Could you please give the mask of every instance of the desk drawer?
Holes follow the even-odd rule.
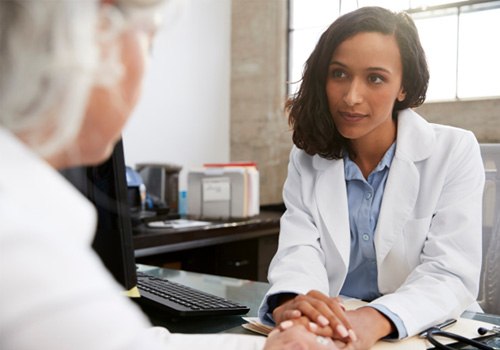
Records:
[[[215,273],[218,275],[255,280],[257,280],[258,275],[257,271],[258,267],[258,240],[247,240],[243,241],[235,242],[220,245],[216,247],[215,267],[216,269]]]

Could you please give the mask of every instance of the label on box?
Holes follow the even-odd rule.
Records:
[[[226,177],[208,177],[202,179],[202,197],[204,202],[211,201],[229,201],[231,198],[231,186],[230,178]]]

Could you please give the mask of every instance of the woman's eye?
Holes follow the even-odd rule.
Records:
[[[346,76],[345,72],[344,72],[341,70],[333,70],[331,74],[332,77],[336,79],[340,79],[345,77]]]
[[[376,84],[380,84],[384,82],[385,81],[384,78],[379,75],[370,75],[369,78],[368,78],[371,83]]]

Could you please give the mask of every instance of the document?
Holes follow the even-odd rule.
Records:
[[[180,229],[184,228],[204,226],[208,226],[212,224],[211,222],[194,220],[182,219],[177,219],[173,220],[157,221],[148,222],[146,226],[153,228],[167,228]]]

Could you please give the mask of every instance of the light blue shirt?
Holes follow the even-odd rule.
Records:
[[[381,296],[378,288],[376,254],[374,242],[374,237],[385,187],[393,157],[397,144],[393,143],[374,170],[370,174],[366,180],[362,174],[358,166],[351,160],[347,154],[344,157],[344,167],[348,201],[350,230],[351,234],[350,258],[347,277],[341,290],[340,294],[364,300],[371,301]],[[370,305],[385,315],[393,322],[397,329],[399,337],[405,337],[407,332],[400,318],[382,305]]]

